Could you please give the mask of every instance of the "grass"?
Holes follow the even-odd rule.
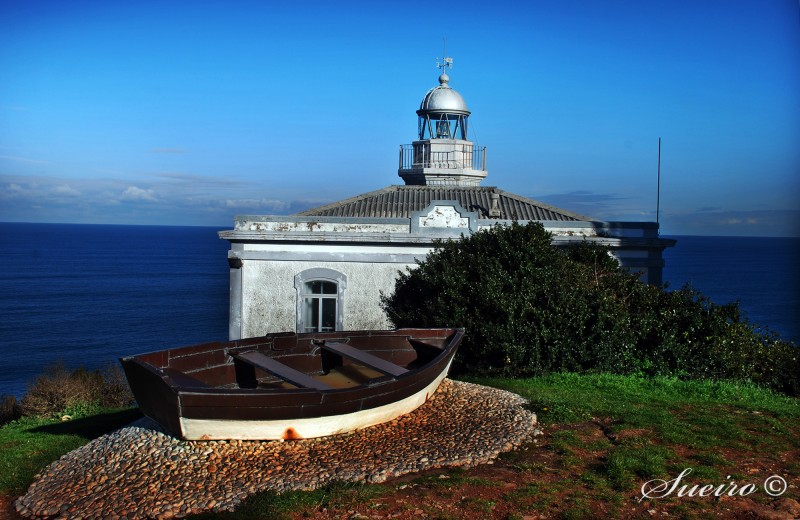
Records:
[[[513,517],[518,513],[541,513],[555,517],[617,516],[633,507],[639,486],[648,479],[672,477],[691,466],[695,482],[722,483],[729,474],[742,481],[755,479],[746,469],[759,462],[763,471],[778,472],[788,479],[800,479],[800,465],[790,455],[800,446],[800,400],[747,384],[633,376],[558,374],[522,380],[498,379],[470,379],[477,383],[509,390],[526,397],[547,433],[544,445],[529,444],[512,453],[502,455],[495,466],[476,470],[451,469],[440,475],[421,476],[408,482],[377,485],[338,483],[312,492],[260,493],[249,497],[235,513],[199,515],[200,519],[284,518],[323,511],[340,516],[351,511],[385,516],[401,508],[419,508],[440,519],[459,515],[440,507],[447,503],[481,517]],[[133,420],[135,410],[110,412],[63,423],[25,419],[0,427],[0,494],[20,494],[44,465],[93,438]],[[668,507],[674,516],[701,517],[713,513],[713,504],[669,499],[659,502],[657,507]],[[509,472],[515,475],[515,488],[504,488]],[[507,472],[493,474],[493,468]]]
[[[723,406],[750,413],[767,413],[800,418],[800,400],[748,384],[703,380],[684,380],[668,377],[627,376],[610,374],[585,375],[562,373],[537,378],[521,379],[485,378],[467,379],[472,382],[505,389],[517,393],[530,400],[532,409],[537,412],[540,422],[545,424],[577,422],[600,416],[619,418],[633,427],[638,427],[658,423],[670,415],[669,409],[680,409],[686,405]]]
[[[435,476],[425,476],[415,479],[412,485],[420,485],[432,488],[451,488],[455,486],[467,486],[465,485],[491,487],[497,485],[492,481],[484,478],[472,477],[466,474],[465,470],[458,468],[449,470],[447,473]]]
[[[659,377],[651,378],[605,374],[596,375],[554,374],[546,377],[519,380],[501,379],[474,379],[470,381],[513,391],[529,399],[531,409],[536,412],[540,422],[546,425],[592,421],[599,417],[612,419],[607,432],[611,436],[622,430],[644,430],[650,439],[654,434],[660,442],[682,445],[694,449],[711,449],[722,446],[749,448],[755,443],[762,449],[789,449],[796,441],[792,433],[800,417],[800,400],[748,384],[713,381],[683,381],[676,378]]]
[[[117,429],[142,416],[136,408],[104,410],[100,413],[63,422],[52,419],[40,419],[24,417],[0,427],[0,494],[9,495],[17,495],[23,493],[31,483],[35,474],[62,455],[85,444],[90,440],[110,431]]]
[[[385,489],[380,486],[361,483],[350,483],[336,482],[314,491],[302,492],[291,492],[280,494],[273,492],[263,492],[249,496],[234,513],[207,513],[191,516],[198,520],[213,520],[218,518],[231,519],[255,519],[259,518],[277,520],[290,517],[291,513],[300,510],[320,510],[329,508],[347,510],[367,502],[375,500],[385,493]]]
[[[693,468],[692,479],[696,482],[724,482],[728,474],[745,481],[757,478],[746,474],[728,456],[738,456],[739,462],[751,460],[763,462],[788,478],[800,476],[800,465],[782,460],[782,452],[790,452],[800,446],[800,400],[747,384],[709,381],[684,381],[674,378],[645,378],[636,376],[556,374],[545,377],[520,380],[473,378],[472,382],[503,388],[526,397],[541,423],[552,430],[548,449],[553,452],[563,471],[577,472],[581,490],[565,492],[564,488],[534,484],[536,499],[524,500],[524,489],[509,497],[519,508],[526,504],[536,510],[546,509],[565,495],[581,502],[583,490],[611,506],[610,513],[620,506],[619,497],[634,495],[643,482],[656,478],[672,478],[688,467]],[[690,505],[673,503],[689,516],[702,515]],[[581,507],[569,507],[570,512],[583,512]],[[539,479],[547,475],[539,472]]]

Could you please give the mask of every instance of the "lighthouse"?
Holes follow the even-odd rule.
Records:
[[[407,185],[444,186],[477,186],[487,176],[485,147],[475,145],[468,137],[468,127],[470,112],[463,97],[449,85],[450,79],[446,71],[452,67],[453,59],[445,56],[437,66],[443,71],[439,77],[439,85],[429,90],[425,95],[417,111],[418,121],[418,139],[411,144],[401,145],[398,174]]]
[[[230,273],[229,339],[239,339],[283,331],[334,331],[386,329],[392,326],[381,307],[381,295],[393,292],[398,273],[414,268],[443,240],[457,240],[484,230],[513,223],[540,222],[553,236],[553,243],[561,248],[584,242],[607,245],[622,265],[640,274],[643,280],[660,285],[664,263],[662,252],[676,241],[659,237],[657,222],[604,222],[491,186],[480,185],[487,174],[485,148],[474,144],[468,137],[470,111],[463,97],[450,86],[451,58],[444,58],[437,64],[442,70],[438,85],[426,92],[417,111],[417,137],[411,144],[401,145],[398,173],[404,182],[290,215],[241,215],[234,218],[234,229],[220,232],[220,237],[231,242],[228,258]]]

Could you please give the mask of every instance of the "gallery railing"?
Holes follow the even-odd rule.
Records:
[[[421,142],[411,144],[401,145],[400,149],[399,168],[403,170],[410,170],[424,168],[451,169],[468,169],[486,171],[486,147],[462,143],[447,145],[435,144],[432,151],[431,142]]]

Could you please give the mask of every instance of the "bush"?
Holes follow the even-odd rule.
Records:
[[[22,408],[16,397],[12,395],[2,395],[0,398],[0,425],[19,419],[22,415]]]
[[[37,417],[80,416],[98,412],[102,408],[114,408],[128,406],[134,401],[121,370],[115,366],[109,367],[103,371],[88,371],[83,367],[70,371],[62,364],[58,364],[47,368],[43,374],[37,377],[23,398],[21,405],[23,415]]]
[[[671,292],[646,284],[619,266],[606,248],[586,243],[564,248],[554,247],[551,236],[539,222],[523,226],[515,223],[510,226],[498,226],[455,241],[442,242],[418,267],[399,274],[393,295],[382,295],[382,305],[395,327],[465,327],[467,334],[453,368],[454,373],[524,377],[561,371],[639,373],[699,378],[750,380],[795,395],[800,394],[800,366],[797,349],[767,331],[756,328],[741,317],[737,304],[717,305],[690,287]]]

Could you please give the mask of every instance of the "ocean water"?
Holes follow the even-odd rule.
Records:
[[[219,239],[215,233],[222,228],[0,223],[0,394],[22,395],[28,383],[47,366],[60,361],[70,367],[84,366],[93,369],[116,363],[120,356],[190,344],[227,339],[229,273],[227,259],[228,242]],[[765,323],[786,337],[800,339],[798,327],[800,239],[697,237],[677,237],[679,245],[666,252],[666,278],[675,289],[687,281],[719,303],[737,300],[754,322]]]
[[[195,227],[128,226],[49,224],[4,224],[0,227],[0,394],[23,395],[26,386],[45,366],[61,361],[71,367],[84,366],[92,369],[115,363],[120,356],[209,341],[227,340],[229,270],[227,260],[228,242],[217,238],[217,228]]]
[[[669,283],[669,289],[679,289],[682,285],[689,283],[716,303],[739,302],[740,308],[751,322],[766,326],[784,338],[800,345],[800,238],[747,237],[670,236],[677,240],[676,247],[666,249],[664,255],[665,261],[664,280]]]

